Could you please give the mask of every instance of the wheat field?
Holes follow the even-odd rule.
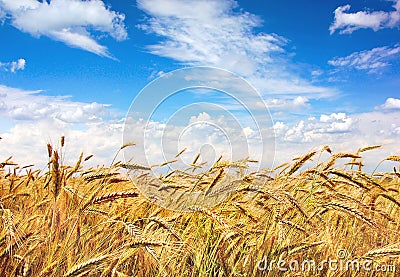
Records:
[[[380,151],[378,146],[361,148],[355,153],[333,153],[328,146],[305,154],[275,168],[251,172],[244,170],[251,161],[230,162],[221,160],[204,173],[195,165],[179,173],[173,172],[158,177],[160,181],[174,189],[189,189],[201,180],[203,191],[215,186],[230,173],[239,184],[220,205],[209,208],[198,206],[191,208],[192,212],[181,212],[164,209],[142,195],[135,183],[148,176],[149,168],[116,162],[109,167],[87,168],[84,164],[92,157],[81,154],[76,164],[68,165],[63,164],[64,137],[59,146],[48,145],[49,164],[47,170],[36,170],[30,166],[17,166],[10,158],[0,163],[0,219],[2,227],[0,233],[0,276],[236,276],[400,276],[395,269],[400,270],[400,212],[400,175],[397,171],[400,156],[391,156],[380,162],[390,162],[396,165],[393,171],[368,173],[363,171],[362,157],[365,151]],[[348,260],[370,264],[370,270],[342,266]],[[304,261],[336,261],[336,263],[319,267],[304,266]],[[137,174],[134,182],[129,178],[128,173]],[[322,154],[329,155],[327,159],[321,159]]]

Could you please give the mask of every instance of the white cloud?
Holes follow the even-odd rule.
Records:
[[[374,48],[370,50],[366,50],[358,52],[355,52],[345,57],[338,57],[328,61],[328,65],[329,64],[336,67],[340,69],[350,69],[365,70],[370,73],[374,73],[379,72],[380,69],[390,66],[390,62],[399,58],[400,54],[400,45],[396,45],[393,47],[389,47],[387,46]]]
[[[260,25],[260,19],[252,14],[246,13],[233,14],[232,10],[237,4],[233,1],[185,1],[171,0],[167,1],[155,0],[138,1],[138,7],[153,16],[146,24],[140,25],[141,28],[166,38],[166,40],[154,45],[148,46],[152,53],[172,58],[179,61],[197,64],[212,64],[238,70],[240,67],[240,73],[247,75],[252,73],[256,68],[259,59],[266,61],[276,52],[283,52],[282,46],[286,43],[285,39],[274,34],[252,34],[252,28]]]
[[[342,120],[342,121],[346,119],[347,117],[345,113],[333,113],[329,115],[322,114],[320,117],[320,122],[326,123],[330,123],[334,122],[338,120]]]
[[[278,121],[279,122],[275,122],[274,126],[273,126],[276,138],[277,137],[281,137],[287,132],[289,128],[284,122]]]
[[[293,127],[287,130],[287,131],[284,136],[284,141],[295,142],[306,142],[309,140],[308,139],[305,135],[305,131],[304,133],[305,127],[305,122],[302,120],[301,120]]]
[[[294,122],[277,121],[273,127],[276,137],[276,148],[275,165],[285,162],[289,162],[293,157],[307,152],[313,148],[329,144],[334,152],[356,152],[358,148],[370,145],[382,144],[383,148],[372,153],[365,153],[363,161],[366,165],[366,170],[372,170],[381,160],[390,155],[399,155],[397,139],[400,132],[400,113],[369,112],[358,114],[348,115],[344,113],[323,114],[318,117],[307,117]],[[187,151],[183,155],[183,160],[189,163],[205,143],[213,146],[216,156],[222,153],[226,154],[225,158],[229,158],[231,148],[241,153],[235,156],[246,155],[246,150],[239,134],[230,129],[230,124],[223,118],[214,118],[206,113],[201,113],[190,120],[193,125],[187,129],[183,127],[169,126],[168,134],[176,136],[181,135],[179,145],[165,143],[167,156],[172,160],[174,154],[186,147]],[[160,139],[165,131],[165,126],[157,122],[152,122],[146,146],[146,152],[154,163],[160,158]],[[258,159],[262,151],[266,151],[256,139],[251,139],[257,132],[254,128],[245,127],[241,130],[250,142],[249,154],[253,158]],[[231,135],[228,141],[220,130],[203,122],[214,123],[227,131]],[[137,131],[141,123],[135,122],[133,129]],[[381,169],[391,170],[388,164],[383,164]],[[271,164],[262,164],[267,167]]]
[[[122,145],[122,137],[124,125],[124,119],[105,119],[100,116],[106,108],[100,104],[75,102],[65,97],[53,97],[45,96],[40,93],[7,88],[3,86],[0,91],[0,98],[8,100],[0,102],[0,117],[14,120],[14,126],[0,133],[0,161],[12,155],[15,162],[25,165],[33,163],[44,169],[47,161],[46,144],[50,142],[56,144],[61,135],[66,135],[65,164],[74,164],[81,151],[95,155],[86,166],[102,164],[109,165],[118,148]],[[276,136],[276,160],[275,165],[289,161],[295,156],[306,152],[316,146],[328,144],[335,152],[344,151],[354,152],[360,147],[378,144],[384,144],[383,149],[371,154],[363,161],[372,170],[379,161],[390,155],[398,155],[398,137],[400,133],[400,113],[394,110],[390,113],[379,111],[349,115],[342,113],[323,114],[318,117],[301,118],[296,122],[277,121],[273,126]],[[207,113],[201,113],[188,119],[189,126],[176,126],[154,121],[149,123],[143,120],[132,121],[128,128],[133,140],[137,145],[133,149],[144,146],[149,164],[155,164],[174,158],[176,153],[186,147],[187,151],[182,154],[182,162],[189,164],[206,143],[210,146],[205,156],[211,159],[223,154],[225,158],[242,158],[250,154],[250,157],[257,159],[268,149],[263,149],[257,130],[246,125],[236,129],[224,116],[215,118]],[[394,100],[387,100],[384,105],[388,108],[398,107],[398,102]],[[135,156],[134,162],[144,163],[143,156]],[[56,109],[61,109],[65,118],[60,121],[60,114],[56,113]],[[81,110],[88,110],[89,115],[79,114]],[[21,115],[16,112],[25,109],[25,113]],[[146,136],[141,136],[147,125]],[[96,114],[96,120],[91,119],[92,114]],[[249,148],[244,143],[247,139]],[[262,166],[272,166],[267,163]],[[10,110],[10,105],[15,108]],[[56,107],[54,110],[48,107]]]
[[[97,122],[110,115],[110,113],[106,104],[101,104],[94,102],[90,103],[76,102],[69,100],[69,97],[61,96],[47,96],[40,93],[40,91],[28,91],[0,85],[0,116],[14,120],[36,121],[45,120],[50,118],[60,122],[75,123]]]
[[[334,137],[342,136],[351,131],[353,126],[353,119],[344,113],[334,113],[327,115],[322,113],[318,121],[315,117],[309,117],[301,120],[294,124],[279,122],[275,123],[274,127],[278,138],[283,142],[302,143],[310,143],[315,145],[324,144],[324,141],[328,141],[335,142]]]
[[[14,73],[19,70],[23,70],[25,69],[25,65],[26,63],[25,59],[21,58],[16,61],[8,62],[0,62],[0,69],[2,69],[5,71],[9,71],[13,73]]]
[[[205,112],[200,113],[198,116],[192,116],[189,120],[189,122],[190,124],[203,121],[209,121],[211,120],[211,116],[207,113]]]
[[[399,155],[398,142],[398,137],[400,133],[400,113],[395,111],[391,113],[387,113],[376,111],[350,115],[343,113],[322,114],[318,119],[314,117],[304,118],[294,122],[278,122],[274,125],[276,136],[276,145],[277,149],[276,164],[290,161],[294,156],[304,154],[318,146],[329,145],[334,152],[350,152],[355,153],[358,148],[374,145],[382,145],[382,148],[374,151],[362,153],[363,162],[366,166],[366,170],[372,171],[379,162],[389,155]],[[378,170],[392,170],[391,163],[383,163]]]
[[[10,0],[0,0],[0,9],[2,9],[4,14],[10,14],[12,25],[24,32],[26,32],[36,37],[46,36],[64,43],[70,46],[82,49],[97,54],[97,55],[110,57],[107,48],[98,43],[91,32],[95,31],[108,34],[118,41],[127,39],[127,33],[124,24],[124,14],[113,11],[106,7],[103,1],[97,0],[84,1],[78,0],[53,0],[47,4],[47,1],[27,0],[20,1]]]
[[[353,122],[352,118],[348,117],[345,113],[333,113],[329,116],[325,115],[321,115],[320,118],[320,122],[327,123],[329,123],[329,125],[326,129],[321,129],[327,133],[338,133],[349,132]]]
[[[400,110],[400,99],[392,98],[387,98],[384,104],[381,105],[377,107],[374,108],[377,110],[392,111],[396,110]]]
[[[124,119],[109,119],[110,110],[106,104],[76,102],[65,96],[47,96],[39,91],[28,91],[4,86],[0,86],[0,114],[1,122],[0,160],[12,155],[15,162],[22,164],[34,164],[39,167],[45,167],[47,160],[46,143],[56,143],[62,134],[67,138],[65,163],[73,164],[81,151],[96,155],[91,161],[90,165],[109,164],[117,150],[122,144],[124,124]],[[193,158],[206,142],[213,147],[216,155],[222,154],[228,159],[235,159],[243,158],[249,155],[256,158],[262,153],[262,147],[257,132],[248,126],[233,125],[222,116],[214,117],[204,112],[188,119],[187,126],[168,124],[154,121],[150,122],[142,120],[131,121],[127,127],[131,140],[138,144],[137,148],[144,147],[146,155],[134,155],[135,162],[157,164],[169,159],[173,159],[176,153],[184,147],[188,147],[188,152],[184,156],[187,162]],[[249,148],[246,147],[246,139],[251,142]],[[7,126],[8,122],[12,123],[11,127]]]
[[[17,122],[11,129],[1,134],[0,160],[13,155],[13,161],[22,165],[33,164],[40,168],[44,168],[48,159],[46,148],[46,144],[50,143],[57,147],[60,136],[63,135],[66,137],[66,146],[63,152],[65,157],[64,163],[70,165],[75,164],[79,155],[82,150],[86,155],[93,154],[95,155],[86,166],[92,165],[93,166],[104,164],[109,165],[116,152],[121,145],[122,131],[123,122],[101,122],[88,124],[83,128],[77,128],[76,124],[62,123],[53,119],[32,122],[24,121]]]
[[[131,135],[131,141],[136,142],[137,146],[131,148],[132,155],[126,156],[135,158],[132,162],[147,164],[157,164],[173,159],[178,151],[187,148],[186,152],[181,156],[180,167],[184,163],[189,164],[205,144],[214,149],[214,155],[203,156],[199,162],[207,161],[210,166],[219,155],[223,155],[225,159],[234,159],[244,158],[249,155],[255,159],[259,158],[263,149],[257,138],[256,131],[248,127],[238,130],[230,127],[227,123],[220,120],[215,121],[210,117],[208,122],[198,122],[187,128],[183,126],[168,126],[159,122],[134,121],[127,127]],[[91,160],[89,165],[95,165],[102,164],[109,165],[114,155],[122,144],[124,120],[111,120],[80,124],[60,122],[50,118],[42,121],[19,121],[10,129],[0,134],[1,138],[0,160],[13,156],[13,161],[24,165],[32,163],[39,167],[45,167],[47,160],[46,144],[50,142],[56,145],[61,134],[66,137],[65,164],[73,164],[80,152],[84,151],[86,155],[91,154],[95,155]],[[136,155],[142,146],[146,155]],[[247,138],[249,142],[249,148],[243,143]],[[205,119],[204,114],[197,117]],[[145,136],[141,137],[145,128]],[[218,122],[219,125],[209,124]]]
[[[305,109],[310,108],[310,104],[307,102],[309,101],[307,97],[302,96],[298,96],[293,99],[283,99],[277,98],[267,99],[265,102],[267,106],[270,110],[294,110]]]
[[[302,95],[306,93],[308,98],[317,98],[330,96],[336,93],[335,89],[324,87],[316,86],[289,70],[290,56],[284,48],[288,41],[283,37],[273,33],[256,33],[255,28],[261,26],[262,20],[256,15],[237,9],[237,1],[229,0],[211,0],[207,1],[187,0],[139,0],[137,6],[151,16],[137,27],[147,32],[157,35],[161,40],[147,48],[153,54],[174,59],[187,65],[198,65],[213,66],[229,70],[244,77],[263,94]]]
[[[364,28],[370,28],[376,31],[385,28],[392,28],[400,26],[400,0],[394,0],[394,6],[393,4],[394,11],[372,11],[374,12],[366,11],[359,11],[355,13],[349,13],[351,6],[349,5],[341,6],[336,9],[334,13],[334,21],[329,28],[331,34],[338,30],[340,34],[350,34],[355,31]]]
[[[311,76],[315,78],[321,76],[324,72],[321,70],[312,70],[311,72]]]
[[[21,164],[34,164],[38,167],[45,167],[47,160],[46,143],[52,143],[56,146],[61,135],[66,136],[65,164],[74,164],[80,152],[84,151],[87,155],[94,153],[96,157],[91,160],[90,165],[109,164],[122,142],[123,119],[108,119],[112,112],[107,104],[77,102],[66,96],[49,96],[40,91],[29,91],[0,85],[0,138],[0,161],[12,155],[14,161]]]
[[[269,147],[273,148],[273,144],[266,142],[262,143],[260,131],[249,126],[237,124],[233,124],[225,116],[213,116],[205,112],[202,112],[197,115],[191,116],[185,124],[181,125],[165,124],[153,121],[146,127],[144,122],[130,119],[126,131],[129,135],[129,140],[133,140],[139,142],[140,146],[136,150],[132,148],[130,156],[136,158],[147,156],[149,164],[156,164],[168,160],[172,160],[178,152],[184,148],[188,148],[182,156],[184,163],[189,164],[197,154],[206,145],[212,148],[214,153],[213,159],[217,159],[221,154],[225,159],[234,160],[241,159],[250,156],[255,159],[260,159],[262,155],[263,151],[273,150],[265,148]],[[139,137],[143,130],[140,128],[146,128],[144,138]],[[212,164],[214,160],[208,160],[208,165]],[[271,158],[270,154],[267,158]]]

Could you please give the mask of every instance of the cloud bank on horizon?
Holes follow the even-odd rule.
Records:
[[[114,57],[108,46],[109,38],[118,42],[130,40],[140,45],[139,50],[125,49],[132,54],[118,63],[139,63],[139,55],[146,54],[143,64],[153,57],[158,59],[160,65],[152,66],[158,72],[169,71],[161,65],[167,60],[169,65],[186,66],[213,66],[229,70],[245,78],[258,90],[271,111],[274,121],[273,129],[277,143],[277,163],[287,161],[313,147],[328,144],[339,151],[352,151],[367,145],[384,144],[385,154],[398,154],[398,138],[400,134],[400,95],[396,89],[398,82],[380,99],[376,99],[369,110],[357,110],[357,101],[361,94],[357,92],[352,99],[341,102],[342,95],[350,95],[345,86],[340,88],[337,81],[351,74],[364,74],[378,79],[390,72],[391,76],[398,76],[400,50],[399,41],[386,45],[381,45],[379,40],[372,48],[365,49],[363,44],[356,45],[357,50],[329,57],[317,65],[296,60],[296,40],[263,27],[268,23],[265,16],[246,11],[241,6],[241,1],[149,0],[138,0],[136,8],[141,17],[127,19],[132,6],[94,0],[56,0],[48,1],[26,0],[20,1],[0,0],[0,19],[5,29],[7,24],[14,28],[10,33],[20,32],[40,41],[44,37],[64,43],[66,48],[73,47],[97,55],[96,61]],[[0,129],[1,142],[0,157],[14,156],[17,162],[45,164],[45,143],[55,141],[62,134],[67,137],[69,158],[73,160],[83,151],[96,154],[98,164],[108,164],[121,144],[123,127],[123,113],[116,104],[96,101],[78,101],[67,90],[58,95],[47,95],[45,88],[35,89],[39,84],[21,89],[0,80],[0,116],[3,120]],[[339,41],[345,34],[355,34],[363,29],[376,33],[388,29],[397,36],[400,24],[400,0],[393,1],[390,10],[351,10],[352,5],[339,6],[329,11],[334,16],[326,27],[326,32]],[[12,58],[2,58],[0,48],[0,74],[22,75],[30,78],[24,65],[34,66],[30,62],[28,53]],[[204,131],[200,127],[192,129],[191,141],[187,141],[193,155],[203,143]],[[215,98],[215,102],[227,106],[235,116],[241,116],[231,102]],[[166,124],[161,121],[153,123],[153,130],[157,135]],[[210,144],[219,145],[218,135],[210,133]],[[370,161],[373,168],[379,158],[371,153]],[[158,147],[157,141],[149,140],[149,149]],[[144,128],[145,123],[138,121],[134,128]],[[143,37],[137,38],[129,33],[133,30]],[[90,99],[96,99],[96,92],[92,90]],[[208,96],[195,95],[197,101]],[[194,115],[210,118],[208,113]],[[131,95],[126,95],[126,102],[132,101]],[[247,135],[255,131],[247,126]],[[82,84],[81,88],[83,93],[86,84]],[[150,157],[155,162],[159,157]],[[75,74],[81,74],[78,67]]]

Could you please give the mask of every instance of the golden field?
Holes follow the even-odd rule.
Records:
[[[138,176],[146,176],[147,169],[138,165],[129,165],[117,162],[110,167],[86,168],[84,163],[91,158],[81,155],[77,163],[69,166],[63,164],[64,142],[55,150],[48,144],[49,163],[47,170],[41,171],[16,165],[9,159],[0,164],[0,222],[0,276],[234,276],[400,276],[400,176],[397,172],[400,156],[389,156],[383,162],[393,163],[397,167],[391,172],[369,174],[363,171],[362,156],[365,151],[380,151],[378,146],[362,148],[355,153],[334,153],[327,147],[306,154],[273,169],[262,169],[256,172],[245,170],[250,161],[231,162],[220,161],[205,172],[195,166],[184,171],[189,174],[173,173],[158,177],[162,183],[174,184],[176,189],[187,189],[201,180],[204,189],[211,188],[229,174],[241,184],[222,203],[212,208],[192,207],[192,212],[171,211],[154,204],[142,195],[126,172],[126,168]],[[317,266],[313,268],[303,261],[315,261]],[[368,269],[357,267],[368,263]],[[328,159],[320,159],[323,153]]]

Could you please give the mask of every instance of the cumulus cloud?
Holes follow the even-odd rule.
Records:
[[[277,139],[283,142],[309,143],[315,145],[327,143],[339,144],[356,137],[357,141],[369,142],[366,140],[371,139],[371,143],[378,143],[379,139],[385,139],[381,136],[384,132],[387,136],[386,139],[390,138],[393,130],[400,124],[400,114],[396,113],[395,115],[378,112],[369,112],[360,114],[348,115],[345,113],[320,114],[319,118],[313,117],[302,119],[297,122],[277,122],[274,127],[277,131]]]
[[[294,143],[312,143],[316,145],[320,144],[324,144],[324,140],[328,141],[332,141],[331,137],[341,136],[350,132],[353,125],[353,119],[344,113],[334,113],[330,114],[321,114],[319,119],[312,117],[305,118],[291,124],[279,121],[274,124],[277,139],[285,143],[289,142]]]
[[[398,155],[398,146],[397,139],[400,132],[400,113],[385,113],[376,111],[350,115],[343,113],[322,114],[317,117],[305,117],[295,121],[277,121],[273,126],[276,142],[275,165],[290,161],[294,156],[303,154],[316,147],[329,144],[334,152],[356,152],[358,148],[370,145],[383,145],[382,149],[371,154],[367,152],[363,161],[367,166],[366,170],[373,170],[376,165],[388,155]],[[152,162],[157,163],[162,155],[160,150],[162,144],[166,153],[166,159],[173,159],[176,153],[187,146],[187,150],[182,156],[183,162],[190,163],[195,155],[200,151],[205,144],[212,145],[214,154],[208,157],[215,157],[222,153],[225,158],[231,158],[230,150],[237,151],[235,157],[240,157],[249,153],[252,158],[258,159],[262,151],[266,151],[257,140],[257,130],[246,125],[236,134],[224,117],[214,118],[209,114],[201,113],[190,119],[191,127],[168,126],[158,122],[152,122],[149,128],[146,148],[146,152]],[[163,144],[159,141],[163,135],[170,138],[181,136],[178,144]],[[144,122],[135,121],[132,128],[133,133],[137,132]],[[249,150],[243,148],[248,145],[243,144],[243,134],[249,143]],[[230,136],[226,137],[220,129],[225,130]],[[261,166],[268,167],[272,164],[265,163]],[[216,124],[214,125],[206,124],[206,122]]]
[[[263,94],[295,94],[299,95],[307,94],[309,98],[326,97],[336,93],[333,89],[314,85],[309,81],[288,70],[289,56],[285,49],[288,39],[273,33],[256,33],[255,28],[261,26],[262,20],[258,16],[238,9],[237,1],[229,0],[212,0],[208,1],[186,0],[182,1],[174,0],[139,0],[137,3],[139,8],[146,12],[149,16],[143,23],[138,25],[140,29],[156,35],[160,38],[158,42],[148,46],[148,50],[153,54],[173,59],[187,65],[202,65],[220,67],[234,72],[246,78]]]
[[[350,34],[355,31],[364,28],[370,28],[376,31],[386,28],[392,28],[400,26],[400,0],[393,0],[393,5],[394,11],[360,11],[353,13],[348,12],[352,6],[348,5],[337,7],[334,13],[334,21],[329,28],[331,35],[338,30],[340,34]]]
[[[57,144],[60,136],[66,136],[67,144],[64,162],[70,164],[76,162],[77,157],[82,150],[87,154],[95,154],[95,158],[91,160],[90,165],[109,164],[122,142],[122,134],[124,121],[120,119],[111,119],[112,112],[109,105],[92,102],[87,103],[74,101],[69,96],[52,96],[46,95],[41,91],[31,91],[0,85],[0,138],[0,160],[12,156],[14,161],[21,164],[35,164],[38,168],[45,167],[47,161],[46,144],[51,143]]]
[[[366,171],[372,171],[379,162],[389,155],[398,155],[398,136],[400,133],[400,114],[398,110],[391,113],[386,113],[378,111],[349,115],[343,113],[321,114],[319,118],[313,117],[303,118],[296,121],[288,122],[277,121],[274,126],[276,137],[276,145],[277,149],[276,164],[278,164],[289,161],[296,155],[300,155],[318,147],[324,145],[329,145],[334,152],[356,152],[358,148],[374,145],[383,145],[380,150],[363,153],[363,162],[366,166]],[[392,168],[390,163],[385,163],[378,169],[391,171]]]
[[[46,36],[64,43],[70,46],[82,49],[97,54],[97,55],[111,57],[106,47],[98,43],[93,32],[101,32],[109,35],[118,41],[124,40],[128,37],[124,24],[125,15],[114,11],[106,7],[102,0],[97,0],[84,1],[78,0],[53,0],[49,2],[45,1],[29,0],[18,1],[10,0],[0,0],[0,5],[3,15],[10,15],[12,25],[23,32],[28,33],[35,37]]]
[[[322,132],[331,133],[339,133],[346,132],[350,131],[353,122],[352,118],[348,117],[345,113],[333,113],[330,115],[324,115],[324,114],[320,116],[320,122],[323,123],[328,123],[330,124],[326,128],[322,128]]]
[[[94,103],[77,102],[66,96],[49,96],[40,91],[28,91],[0,85],[0,137],[2,137],[0,151],[0,160],[9,156],[13,156],[16,162],[24,164],[34,164],[39,167],[45,167],[47,160],[45,148],[47,143],[57,142],[59,137],[63,134],[67,139],[66,163],[73,163],[81,151],[95,155],[90,164],[93,165],[110,163],[115,153],[122,144],[125,119],[121,118],[112,119],[109,105]],[[178,151],[188,146],[188,151],[182,156],[187,165],[206,143],[213,148],[214,156],[209,158],[215,158],[222,153],[226,159],[237,159],[249,156],[257,158],[263,150],[258,133],[251,127],[238,124],[234,125],[223,116],[214,117],[206,112],[202,112],[189,118],[187,123],[182,125],[166,124],[158,121],[130,120],[125,131],[131,134],[130,139],[145,149],[145,155],[133,155],[135,162],[158,164],[174,158]]]
[[[15,120],[14,126],[0,132],[1,141],[0,160],[12,156],[14,161],[24,165],[33,163],[44,168],[47,162],[46,143],[56,143],[61,135],[66,135],[65,163],[71,164],[75,162],[81,151],[88,155],[96,155],[86,166],[109,165],[118,148],[122,145],[122,137],[124,129],[124,119],[100,119],[92,121],[89,116],[78,122],[75,116],[68,120],[60,120],[55,113],[37,107],[36,120],[20,119],[13,114],[7,113],[10,101],[0,103],[0,116],[5,119],[2,124],[6,124],[7,119]],[[203,159],[216,159],[221,153],[226,158],[242,158],[248,155],[256,160],[264,151],[268,151],[260,141],[257,129],[247,125],[236,128],[224,117],[214,117],[210,114],[204,112],[189,118],[186,126],[169,124],[155,121],[131,120],[127,128],[137,146],[131,147],[134,154],[137,148],[145,145],[146,161],[142,155],[134,155],[134,162],[156,164],[173,159],[176,153],[186,147],[187,151],[183,153],[179,162],[188,164],[199,151],[204,153]],[[317,117],[301,118],[297,121],[278,121],[273,126],[276,143],[275,165],[289,161],[296,155],[301,155],[316,146],[327,144],[335,151],[349,151],[354,152],[360,147],[377,144],[383,144],[384,148],[363,161],[372,169],[381,160],[390,155],[398,155],[398,136],[400,132],[400,114],[397,109],[389,113],[378,111],[349,115],[345,113],[322,114]],[[78,106],[84,109],[96,110],[96,105],[89,109],[90,103],[75,103],[67,98],[50,98],[45,100],[61,108],[60,102],[66,102],[70,106]],[[43,99],[40,92],[26,92],[27,102],[41,102],[34,98]],[[389,107],[398,107],[398,102],[389,100],[384,104]],[[14,106],[22,106],[17,100],[10,99]],[[4,98],[5,92],[1,89],[0,96]],[[270,167],[270,163],[265,163],[261,166]],[[208,145],[207,152],[202,148]],[[13,94],[19,94],[16,89]],[[145,130],[145,136],[141,136]]]
[[[138,120],[128,117],[125,132],[126,136],[125,139],[129,141],[134,141],[138,143],[138,147],[128,149],[125,158],[133,157],[134,161],[150,164],[156,164],[175,159],[175,155],[181,150],[186,148],[185,153],[180,156],[178,165],[189,164],[193,161],[194,157],[205,148],[209,148],[208,155],[201,157],[201,160],[208,162],[209,167],[221,154],[224,159],[235,160],[242,159],[250,156],[255,159],[261,159],[264,153],[271,153],[274,149],[274,145],[268,141],[262,141],[260,131],[253,127],[246,125],[234,124],[223,116],[214,116],[205,112],[201,112],[196,115],[190,116],[184,124],[177,125],[170,123],[167,124],[155,121],[152,121],[147,124],[142,120]],[[270,161],[265,160],[264,163],[272,162],[273,157],[271,154],[263,156]],[[141,136],[144,129],[144,136]]]
[[[50,118],[60,122],[71,123],[76,123],[97,122],[110,115],[110,111],[106,108],[110,105],[96,103],[96,102],[89,103],[77,102],[69,100],[69,97],[63,96],[48,96],[41,94],[41,91],[28,91],[0,85],[0,116],[6,118],[13,120],[35,121],[46,120]]]
[[[115,121],[108,121],[86,124],[83,129],[74,124],[62,123],[53,119],[32,122],[26,121],[19,121],[10,129],[1,133],[2,140],[0,142],[0,159],[5,159],[11,155],[15,162],[22,165],[33,164],[39,168],[45,168],[48,158],[45,144],[50,143],[57,147],[60,136],[63,135],[66,137],[66,147],[64,151],[64,164],[74,164],[82,151],[87,155],[94,154],[95,156],[85,166],[109,165],[116,152],[121,145],[123,122]]]
[[[394,98],[387,98],[384,104],[383,104],[374,108],[377,110],[392,111],[400,110],[400,99]]]
[[[23,70],[25,69],[25,65],[26,63],[25,59],[21,58],[16,61],[8,62],[0,62],[0,69],[14,73],[19,70]]]
[[[199,114],[189,127],[170,125],[159,122],[147,122],[139,120],[131,121],[125,130],[131,133],[130,139],[138,145],[130,148],[131,155],[125,155],[125,158],[133,157],[132,162],[147,164],[157,164],[174,159],[178,151],[187,148],[186,152],[179,158],[178,166],[191,163],[198,152],[204,151],[204,146],[211,148],[214,151],[208,151],[207,155],[201,157],[200,161],[208,162],[209,167],[221,155],[226,159],[237,159],[249,156],[256,159],[260,157],[263,148],[257,139],[256,131],[249,127],[242,129],[235,129],[220,118],[215,120],[203,114]],[[56,143],[61,135],[66,136],[66,152],[65,163],[73,164],[81,151],[88,155],[95,154],[89,165],[109,164],[122,143],[125,119],[109,120],[80,124],[65,122],[59,122],[54,119],[50,118],[42,121],[19,121],[10,129],[0,133],[1,139],[0,144],[6,147],[0,147],[0,160],[12,156],[14,161],[23,164],[34,164],[39,167],[45,167],[47,160],[46,143]],[[144,145],[145,150],[144,155],[136,155]],[[209,121],[195,121],[205,118]],[[145,129],[145,136],[141,135]],[[243,144],[247,140],[249,144]]]
[[[364,70],[370,73],[374,73],[378,72],[383,68],[390,66],[390,62],[398,59],[400,55],[400,45],[396,45],[393,47],[389,47],[387,46],[374,48],[370,50],[366,50],[358,52],[355,52],[345,57],[337,57],[327,62],[331,65],[339,69],[351,69]]]
[[[294,110],[305,109],[310,108],[310,104],[307,102],[309,101],[307,97],[302,96],[298,96],[293,99],[283,99],[277,98],[267,99],[265,102],[267,106],[270,110]]]

